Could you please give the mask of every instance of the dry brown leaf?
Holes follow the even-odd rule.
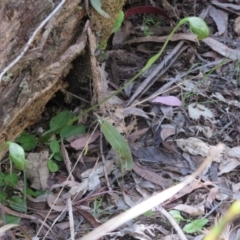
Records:
[[[228,17],[228,13],[219,9],[217,9],[213,6],[210,6],[209,13],[209,14],[213,19],[216,25],[217,25],[218,31],[218,32],[214,34],[217,36],[219,36],[223,34],[227,31]]]
[[[168,124],[165,124],[161,125],[162,130],[160,135],[161,135],[162,140],[165,141],[168,137],[176,134],[176,126],[174,125]]]
[[[49,175],[49,170],[47,164],[49,154],[48,150],[44,150],[44,151],[37,153],[29,153],[27,157],[28,162],[26,170],[27,176],[28,178],[31,182],[31,187],[38,190],[47,190],[49,187],[47,183],[47,182]]]
[[[87,143],[89,144],[94,142],[100,135],[100,132],[98,131],[92,134],[82,134],[82,137],[80,137],[72,142],[71,141],[70,146],[76,150],[81,150],[85,147]]]
[[[180,204],[176,206],[175,205],[174,209],[177,210],[187,213],[191,216],[195,217],[204,215],[205,214],[205,210],[203,204],[202,204],[198,206],[192,206],[184,204]]]
[[[176,140],[176,142],[178,146],[182,151],[187,152],[193,155],[200,155],[204,157],[208,157],[209,145],[205,143],[201,140],[196,138],[190,137],[192,138],[184,139],[180,139]]]
[[[169,188],[171,184],[169,180],[162,177],[158,174],[151,171],[138,166],[138,165],[134,163],[133,168],[134,172],[135,172],[140,176],[145,179],[149,180],[151,182],[156,184],[160,186],[162,186],[163,189]]]
[[[239,35],[240,35],[240,16],[235,19],[234,27],[234,31]]]
[[[202,40],[202,41],[210,47],[215,51],[223,56],[228,58],[232,60],[236,60],[239,59],[240,55],[240,51],[236,49],[233,49],[229,48],[224,44],[212,38],[209,37]]]

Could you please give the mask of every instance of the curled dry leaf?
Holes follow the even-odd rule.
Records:
[[[203,205],[197,206],[192,206],[184,204],[180,204],[176,206],[175,205],[174,209],[177,210],[187,213],[191,216],[195,217],[197,216],[201,216],[205,214],[205,213],[204,209],[205,210]]]
[[[198,135],[199,132],[202,132],[205,137],[210,138],[212,137],[213,133],[210,127],[206,126],[201,126],[195,125],[197,126],[191,126],[190,125],[189,130],[195,134],[196,135]]]
[[[207,157],[208,155],[209,145],[205,143],[199,139],[191,137],[192,138],[184,139],[180,139],[176,140],[176,142],[178,146],[182,151],[187,152],[193,155],[200,155],[204,157]]]
[[[188,110],[190,118],[194,119],[195,120],[199,119],[201,115],[202,116],[205,118],[213,118],[214,116],[211,110],[200,104],[196,103],[191,103],[193,104],[188,105]]]
[[[163,141],[164,141],[170,136],[174,135],[176,132],[176,126],[168,124],[163,124],[165,125],[161,125],[162,129],[161,134],[160,134]]]

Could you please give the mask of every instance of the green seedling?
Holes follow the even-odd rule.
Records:
[[[181,215],[180,211],[176,210],[170,210],[169,212],[174,219],[175,219],[177,223],[180,223],[182,221],[186,221],[186,219],[184,219]]]
[[[24,198],[22,199],[18,196],[12,196],[8,198],[9,204],[12,208],[18,211],[22,212],[26,212],[27,208],[26,203],[26,189],[27,185],[26,170],[26,162],[24,149],[19,145],[15,143],[9,141],[5,143],[5,146],[9,146],[9,150],[10,168],[10,174],[4,176],[3,172],[1,175],[1,179],[5,179],[1,182],[1,186],[4,182],[5,189],[7,186],[14,187],[17,185],[18,181],[18,177],[16,174],[12,173],[12,166],[14,163],[14,167],[19,170],[24,172],[23,173],[24,181],[23,192]],[[1,197],[2,201],[3,199],[3,194]]]
[[[36,146],[37,144],[37,140],[35,136],[27,133],[26,132],[22,132],[20,136],[16,139],[16,142],[20,144],[23,148],[25,151],[29,151],[33,150]]]
[[[39,139],[40,142],[45,142],[54,134],[60,134],[61,137],[66,138],[74,135],[79,134],[85,133],[86,130],[84,126],[82,125],[72,125],[73,114],[69,111],[64,111],[59,113],[50,120],[50,126],[49,130],[44,133]]]
[[[158,26],[159,26],[160,22],[158,18],[145,18],[144,16],[143,25],[143,32],[145,36],[148,36],[153,34],[154,33],[150,31],[150,28],[154,28]]]
[[[124,13],[125,12],[121,11],[118,16],[112,30],[112,33],[114,33],[118,31],[122,24],[124,20]]]
[[[110,18],[109,14],[105,12],[102,8],[102,4],[101,0],[90,0],[92,7],[101,15],[106,18]]]
[[[58,170],[58,166],[53,160],[53,158],[58,161],[62,161],[63,160],[63,156],[62,156],[59,142],[56,140],[52,140],[49,145],[51,151],[51,155],[49,156],[48,163],[47,162],[48,166],[48,167],[51,172],[57,172]]]
[[[145,211],[144,216],[149,218],[153,216],[154,216],[154,212],[151,210],[150,210],[146,212]]]
[[[98,219],[102,217],[104,215],[109,215],[111,214],[110,210],[114,207],[112,205],[105,207],[101,209],[103,198],[102,196],[100,199],[95,199],[93,205],[93,210],[92,212],[94,217],[98,218]]]
[[[196,233],[197,233],[201,232],[204,226],[208,223],[208,219],[204,218],[196,220],[194,220],[184,226],[183,231],[189,234]]]
[[[122,172],[131,171],[133,166],[133,161],[131,151],[128,144],[122,135],[118,132],[116,128],[113,127],[110,123],[105,120],[99,120],[99,121],[101,125],[101,130],[109,144],[111,145],[113,149],[118,155],[121,166]]]
[[[203,227],[208,223],[208,219],[204,218],[191,221],[184,219],[181,215],[180,211],[176,210],[170,210],[169,212],[174,219],[175,219],[177,223],[181,223],[179,222],[184,221],[190,222],[184,226],[183,231],[189,234],[197,233],[202,231]]]
[[[102,204],[103,197],[101,197],[100,200],[96,199],[94,201],[93,212],[93,216],[96,217],[97,217],[97,216],[99,212],[99,210]]]

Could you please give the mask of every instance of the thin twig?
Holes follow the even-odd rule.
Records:
[[[178,235],[181,240],[188,240],[182,230],[179,226],[175,220],[162,206],[158,206],[156,209],[163,215],[165,216],[172,226],[176,231]]]
[[[71,199],[69,198],[67,199],[68,211],[69,218],[70,228],[71,240],[75,240],[74,224],[73,214],[72,203]]]
[[[45,18],[33,33],[32,35],[26,44],[24,48],[18,56],[5,68],[3,70],[0,75],[0,84],[2,79],[2,78],[7,71],[9,71],[23,56],[26,53],[34,39],[38,33],[51,18],[55,15],[58,10],[62,7],[66,0],[62,0],[58,6],[51,12],[47,18]]]

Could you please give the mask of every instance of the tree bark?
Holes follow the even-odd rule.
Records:
[[[71,68],[71,62],[84,50],[87,40],[86,29],[84,30],[84,25],[81,21],[85,14],[84,9],[79,7],[81,0],[66,0],[64,5],[47,23],[36,36],[29,49],[16,65],[10,69],[4,76],[0,84],[0,145],[9,140],[13,141],[25,128],[37,121],[45,106],[54,93],[67,85],[63,83],[63,79]],[[2,72],[5,67],[19,55],[34,31],[59,3],[59,1],[41,0],[0,0],[0,71]]]

